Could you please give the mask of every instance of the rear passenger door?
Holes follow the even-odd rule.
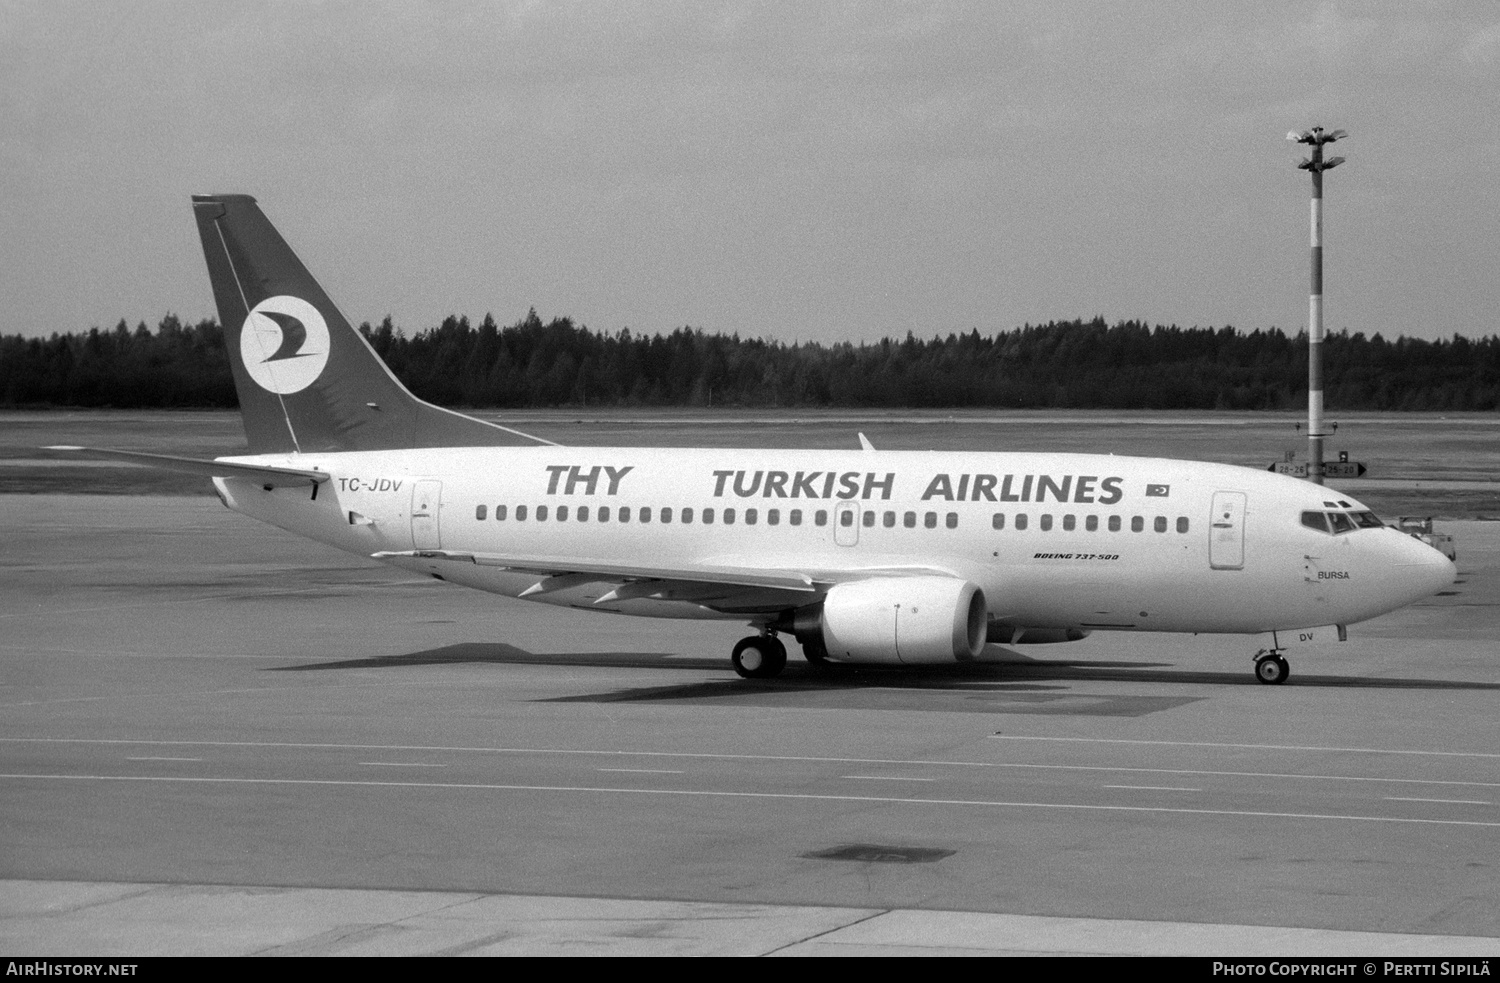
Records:
[[[440,524],[441,492],[442,482],[435,480],[419,480],[413,485],[411,505],[411,529],[414,549],[420,550],[427,549],[435,550],[441,548]]]

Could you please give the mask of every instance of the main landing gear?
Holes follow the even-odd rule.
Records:
[[[1262,650],[1255,655],[1255,675],[1258,681],[1264,684],[1277,685],[1284,683],[1289,676],[1290,668],[1280,649],[1273,648],[1269,650]]]
[[[787,653],[784,645],[773,633],[748,637],[740,640],[732,650],[731,661],[734,669],[741,677],[753,679],[771,678],[779,674],[786,665]]]

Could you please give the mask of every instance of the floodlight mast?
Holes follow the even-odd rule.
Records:
[[[1323,146],[1348,136],[1343,129],[1326,132],[1320,127],[1314,127],[1300,134],[1295,131],[1287,133],[1287,140],[1310,145],[1312,157],[1303,159],[1297,166],[1310,172],[1312,179],[1311,220],[1311,283],[1309,307],[1309,360],[1308,364],[1309,394],[1308,422],[1309,446],[1308,480],[1320,485],[1324,483],[1324,432],[1323,409],[1322,347],[1324,339],[1322,283],[1322,173],[1344,162],[1344,157],[1323,157]]]

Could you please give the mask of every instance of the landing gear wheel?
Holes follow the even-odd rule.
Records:
[[[1279,655],[1270,655],[1257,660],[1255,668],[1255,674],[1258,681],[1264,684],[1277,685],[1284,683],[1288,677],[1290,670],[1288,662]]]
[[[813,636],[806,636],[800,640],[803,655],[807,662],[816,666],[825,666],[829,664],[829,656],[821,638]]]
[[[779,674],[786,665],[786,648],[774,635],[745,637],[735,645],[731,657],[733,668],[741,677],[755,679],[772,678]]]

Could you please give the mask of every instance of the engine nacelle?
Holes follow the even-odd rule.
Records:
[[[983,591],[975,584],[949,577],[927,576],[874,579],[835,585],[823,599],[820,623],[821,637],[828,656],[839,661],[908,664],[943,663],[976,659],[985,644],[988,613]]]

